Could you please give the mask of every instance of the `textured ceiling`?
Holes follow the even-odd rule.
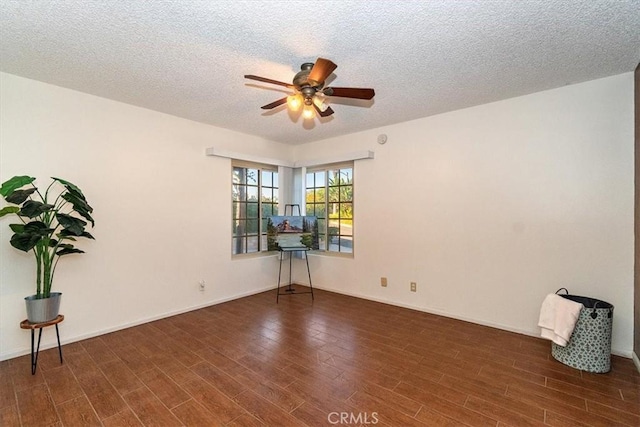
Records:
[[[632,71],[640,59],[640,1],[559,0],[527,1],[390,1],[222,1],[134,1],[130,0],[72,1],[0,1],[0,66],[2,71],[284,143],[298,144],[337,136],[566,85]],[[266,113],[258,107],[285,96],[286,88],[243,79],[243,74],[254,74],[289,83],[303,62],[314,62],[319,55],[339,64],[330,82],[336,86],[374,87],[377,96],[370,102],[331,99],[334,116],[309,122],[290,114],[283,106]]]

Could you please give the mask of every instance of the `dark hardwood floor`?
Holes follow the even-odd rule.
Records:
[[[387,425],[392,426],[536,426],[640,426],[640,377],[631,360],[613,356],[611,373],[593,374],[579,371],[552,360],[548,341],[411,310],[317,290],[313,304],[309,295],[284,296],[275,304],[275,290],[63,346],[64,364],[60,365],[56,348],[41,352],[37,373],[31,376],[28,355],[0,363],[0,426],[136,426],[257,426]],[[60,331],[64,341],[64,322]]]

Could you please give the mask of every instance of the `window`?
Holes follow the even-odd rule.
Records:
[[[253,164],[234,162],[232,168],[232,196],[233,206],[232,227],[233,231],[232,236],[233,255],[266,251],[267,246],[266,225],[266,218],[272,215],[278,215],[278,173],[275,167]]]
[[[353,253],[353,164],[321,168],[308,171],[306,178],[306,216],[317,216],[320,232],[320,247],[330,252]]]

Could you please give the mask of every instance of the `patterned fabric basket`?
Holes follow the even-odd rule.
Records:
[[[566,347],[560,346],[552,342],[552,356],[561,363],[585,371],[597,373],[607,373],[610,369],[612,325],[614,306],[604,301],[581,296],[569,295],[567,288],[562,288],[555,293],[563,289],[568,293],[561,296],[570,300],[584,304],[574,330]]]

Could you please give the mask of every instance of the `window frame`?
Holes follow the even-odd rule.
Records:
[[[353,161],[337,163],[318,165],[306,168],[304,192],[305,207],[304,211],[306,216],[317,216],[320,224],[322,224],[320,232],[321,238],[321,253],[336,256],[353,257],[355,252],[355,165]],[[336,185],[330,185],[330,173],[336,171],[340,171],[344,169],[350,169],[350,183],[347,185],[342,184]],[[332,203],[338,204],[338,218],[330,218],[329,208]],[[340,209],[340,204],[350,204],[351,212],[349,217],[342,217],[342,209]],[[324,187],[315,186],[316,180],[315,174],[322,172],[324,176]],[[338,221],[338,234],[329,234],[330,229],[331,220]],[[345,187],[350,187],[350,199],[346,200],[341,200],[343,193],[341,189]],[[337,188],[338,202],[332,202],[330,196],[330,188]],[[341,242],[343,238],[351,243],[350,251],[344,251]],[[316,197],[318,189],[324,189],[324,201],[318,202]],[[350,224],[351,234],[343,233],[343,221]],[[323,206],[324,216],[317,215],[318,211],[316,206]],[[313,187],[310,187],[309,178],[310,173],[314,175],[314,180]],[[308,197],[309,190],[314,190],[313,199],[310,203]],[[338,241],[337,245],[331,242],[331,236],[337,237]],[[332,246],[338,249],[331,250]],[[314,207],[310,211],[310,205]]]
[[[266,164],[232,159],[231,165],[231,257],[241,257],[254,256],[268,253],[266,240],[265,213],[264,205],[271,205],[271,215],[277,215],[280,201],[280,179],[278,166]],[[236,172],[238,168],[249,170],[257,170],[257,184],[249,184],[247,175],[244,179],[244,183],[236,181]],[[257,217],[247,215],[249,204],[257,203]],[[256,188],[256,202],[248,200],[248,188]],[[271,173],[271,185],[264,186],[263,172]],[[244,198],[235,196],[237,186],[246,188]],[[271,189],[271,202],[263,200],[264,190]],[[257,238],[257,250],[248,251],[253,247],[249,242],[249,238]],[[257,222],[257,232],[251,232],[248,225],[249,221]],[[244,223],[245,231],[240,234],[237,233],[238,222]],[[238,239],[242,239],[244,243],[238,243]],[[246,205],[244,209],[240,208],[242,204]],[[242,251],[238,252],[241,247]],[[274,176],[276,181],[274,184]]]

